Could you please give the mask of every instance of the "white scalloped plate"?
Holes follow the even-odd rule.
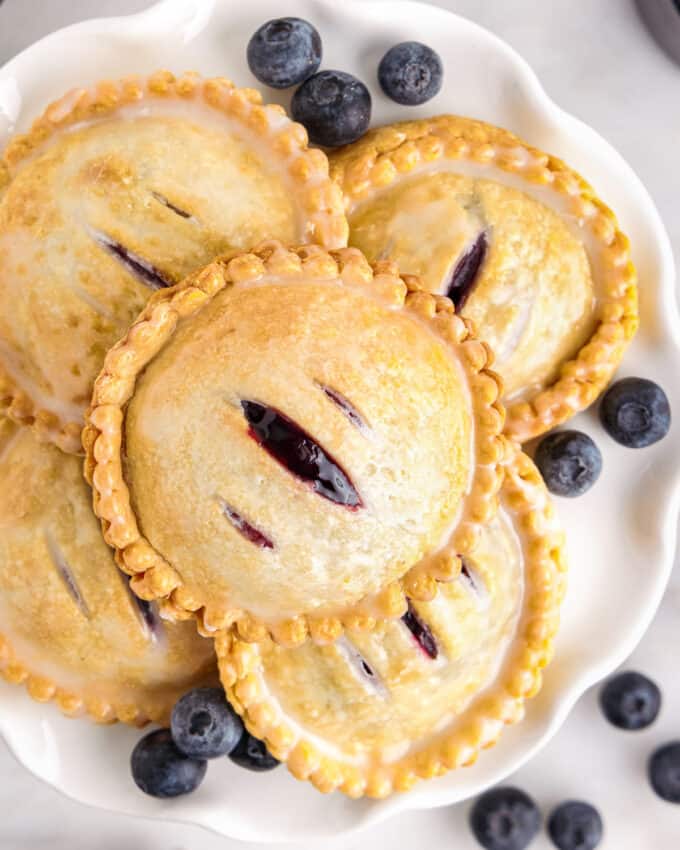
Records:
[[[664,386],[680,421],[680,329],[674,295],[674,268],[668,239],[652,201],[630,167],[600,136],[552,103],[525,62],[504,43],[475,24],[429,5],[385,0],[288,0],[283,9],[280,0],[167,0],[134,17],[85,22],[48,36],[18,56],[0,71],[0,140],[15,127],[23,129],[48,101],[76,85],[163,67],[229,76],[241,85],[256,85],[243,59],[249,35],[266,19],[292,13],[313,21],[325,41],[324,66],[352,71],[368,83],[374,95],[375,123],[447,112],[475,116],[510,128],[534,144],[560,156],[580,170],[617,212],[625,231],[632,237],[634,258],[640,272],[642,327],[621,372],[651,377]],[[379,822],[400,811],[440,806],[462,800],[505,777],[538,751],[559,728],[576,700],[592,684],[615,668],[633,649],[654,615],[672,567],[680,493],[680,429],[676,424],[664,441],[642,452],[623,449],[606,436],[591,411],[573,423],[591,434],[604,452],[604,471],[598,484],[583,498],[558,503],[568,533],[572,577],[556,654],[540,696],[531,703],[524,723],[507,730],[498,746],[482,755],[477,764],[382,802],[351,801],[338,794],[326,798],[281,770],[265,775],[249,774],[224,761],[211,765],[207,780],[196,794],[167,803],[147,798],[135,789],[128,772],[128,757],[139,733],[122,727],[103,728],[62,718],[55,709],[31,702],[21,688],[0,686],[0,731],[19,760],[38,776],[78,801],[125,813],[200,824],[228,836],[262,842],[294,842],[339,836]],[[374,78],[378,60],[389,45],[413,37],[434,46],[444,58],[446,77],[442,92],[433,102],[414,110],[398,107],[380,95]]]

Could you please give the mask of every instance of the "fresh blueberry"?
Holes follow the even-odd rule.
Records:
[[[549,490],[556,495],[568,497],[576,497],[582,495],[593,485],[600,475],[602,464],[601,454],[597,446],[589,436],[576,430],[565,430],[548,435],[539,443],[535,455],[535,461]]]
[[[178,749],[173,740],[170,730],[160,729],[146,735],[136,744],[131,757],[131,766],[133,779],[139,788],[148,795],[160,798],[169,798],[187,794],[193,791],[201,784],[207,769],[207,761],[189,758]]]
[[[176,746],[187,756],[198,759],[211,759],[229,754],[239,742],[244,728],[241,720],[228,703],[223,691],[217,688],[197,688],[184,695],[175,705],[171,717],[171,731]]]
[[[680,803],[680,741],[673,741],[657,749],[650,758],[648,766],[649,779],[654,790],[662,799],[674,803]]]
[[[559,850],[594,850],[600,843],[603,833],[603,823],[598,811],[591,805],[585,802],[577,801],[568,801],[555,808],[550,816],[547,828],[552,841]]]
[[[600,415],[603,426],[613,439],[627,447],[634,448],[642,448],[653,444],[665,437],[671,425],[671,413],[668,399],[662,388],[652,381],[646,379],[630,377],[616,382],[604,394],[600,408]]]
[[[322,52],[322,43],[318,31],[307,21],[294,17],[285,17],[268,21],[257,30],[250,40],[247,50],[247,60],[251,71],[260,82],[277,89],[283,89],[299,84],[316,72],[321,62]]]
[[[530,843],[540,828],[541,818],[538,808],[533,800],[525,792],[513,787],[499,787],[485,793],[475,803],[470,814],[470,825],[477,840],[485,850],[524,850]]]
[[[653,723],[657,717],[661,706],[661,694],[658,685],[640,673],[629,671],[620,674],[608,681],[600,692],[600,705],[605,716],[611,723],[619,728],[630,731],[636,731],[647,727]]]
[[[262,741],[254,737],[245,729],[242,736],[234,750],[229,754],[229,758],[234,762],[240,766],[250,770],[259,772],[268,771],[278,766],[281,763],[271,755]]]
[[[387,52],[379,64],[378,79],[383,90],[388,97],[402,105],[420,105],[430,100],[440,91],[443,79],[443,64],[438,54],[428,46],[415,41],[408,41],[396,45]]]
[[[313,143],[329,147],[334,147],[354,142],[366,132],[369,126],[371,117],[371,96],[366,86],[356,77],[341,71],[328,70],[317,73],[301,85],[294,94],[291,105],[291,109],[294,120],[304,125]]]

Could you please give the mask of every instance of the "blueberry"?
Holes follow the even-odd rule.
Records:
[[[262,741],[254,737],[246,730],[244,730],[242,737],[234,750],[229,754],[229,758],[234,762],[240,766],[250,770],[259,772],[268,771],[278,766],[281,763],[271,755]]]
[[[648,773],[651,784],[655,792],[664,800],[674,803],[680,803],[680,741],[673,741],[657,749],[650,758],[648,766]]]
[[[187,794],[193,791],[201,784],[207,769],[207,761],[188,758],[175,745],[170,730],[161,729],[145,735],[136,745],[131,756],[131,766],[133,779],[139,788],[148,795],[160,798],[169,798]]]
[[[585,802],[577,801],[568,801],[555,808],[550,816],[547,828],[552,841],[559,850],[594,850],[600,843],[603,833],[603,823],[598,811],[591,805]]]
[[[242,735],[244,727],[239,717],[228,703],[223,691],[218,688],[197,688],[184,695],[174,706],[171,719],[171,731],[176,746],[187,756],[199,759],[210,759],[226,755],[231,752],[238,743]]]
[[[293,118],[306,127],[310,139],[313,143],[329,147],[334,147],[350,143],[361,137],[368,129],[371,117],[371,96],[365,85],[353,75],[339,71],[328,70],[315,74],[298,88],[293,97],[291,107]]]
[[[574,497],[582,495],[593,485],[600,475],[602,464],[601,453],[592,439],[584,433],[573,430],[565,430],[548,435],[539,443],[535,455],[535,461],[549,490],[557,496]]]
[[[378,79],[385,94],[393,100],[402,105],[420,105],[430,100],[440,91],[443,79],[443,64],[438,54],[428,46],[415,41],[408,41],[396,45],[387,52],[379,64]]]
[[[294,17],[285,17],[268,21],[257,30],[250,40],[247,50],[247,59],[251,72],[261,82],[276,89],[283,89],[299,84],[316,72],[321,62],[322,52],[322,43],[318,31],[307,21]]]
[[[629,671],[620,674],[608,681],[600,692],[600,704],[605,717],[614,725],[624,730],[635,731],[648,727],[657,718],[661,704],[661,694],[658,685],[640,673]]]
[[[671,425],[671,413],[668,399],[661,387],[649,380],[631,377],[618,381],[610,387],[603,397],[600,408],[600,415],[603,426],[612,438],[626,447],[635,448],[642,448],[653,444],[665,437]]]
[[[513,787],[499,787],[485,793],[475,803],[470,814],[470,824],[475,837],[485,850],[524,850],[530,843],[540,828],[541,818],[538,808],[533,800],[525,792]]]

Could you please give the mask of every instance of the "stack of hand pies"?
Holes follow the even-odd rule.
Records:
[[[471,762],[521,715],[551,656],[565,580],[563,537],[541,477],[519,444],[563,422],[593,401],[608,383],[637,324],[635,273],[614,216],[577,173],[504,130],[462,117],[445,116],[379,128],[328,158],[281,109],[224,80],[161,72],[75,91],[49,107],[27,134],[11,138],[0,161],[0,662],[4,676],[69,713],[106,721],[165,723],[178,696],[217,677],[246,725],[293,774],[322,790],[380,797]]]

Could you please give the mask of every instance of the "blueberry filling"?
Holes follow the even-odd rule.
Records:
[[[63,553],[50,532],[45,532],[45,540],[50,558],[70,595],[83,615],[89,619],[91,615],[89,608],[81,592],[76,579]]]
[[[189,219],[193,218],[192,214],[178,207],[161,194],[156,192],[151,192],[152,197],[161,204],[182,218]]]
[[[241,400],[241,407],[250,426],[250,435],[275,459],[297,477],[310,484],[315,492],[332,502],[354,510],[364,507],[363,503],[354,485],[338,463],[298,425],[276,410],[253,401]]]
[[[386,689],[379,676],[356,648],[345,636],[336,640],[336,645],[347,661],[357,678],[370,690],[376,692],[384,697],[387,695]]]
[[[255,545],[261,548],[270,549],[274,549],[274,543],[260,531],[251,524],[240,514],[225,502],[221,501],[222,510],[224,515],[238,532],[246,539]]]
[[[130,577],[122,573],[120,573],[122,579],[133,609],[139,621],[143,631],[146,636],[151,642],[157,643],[162,634],[162,622],[157,612],[156,606],[152,603],[142,599],[135,595],[130,586]]]
[[[429,627],[418,615],[410,601],[409,600],[407,612],[401,617],[402,621],[406,627],[411,633],[416,643],[424,654],[432,659],[436,659],[438,655],[438,649],[435,637]]]
[[[126,268],[128,272],[149,288],[156,290],[172,286],[174,282],[148,261],[128,249],[102,232],[94,232],[94,239]]]
[[[483,597],[485,589],[484,586],[483,581],[475,569],[463,558],[461,560],[462,564],[461,569],[461,577],[471,592],[479,597]]]
[[[338,391],[324,385],[319,385],[327,397],[345,414],[352,424],[361,430],[365,430],[367,426],[364,420],[355,407]]]
[[[140,599],[133,594],[133,599],[139,612],[140,618],[150,639],[155,642],[157,641],[161,630],[161,622],[152,603],[148,601]]]
[[[487,252],[488,244],[486,232],[482,231],[458,261],[451,276],[447,289],[446,294],[452,301],[457,311],[463,308],[474,287]]]

